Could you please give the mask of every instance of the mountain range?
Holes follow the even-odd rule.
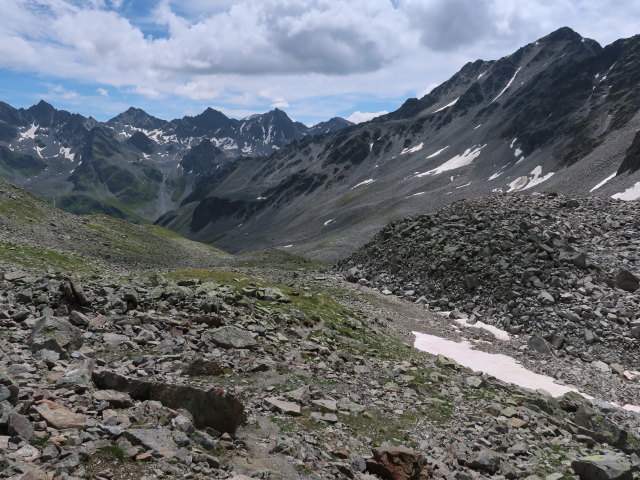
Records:
[[[57,110],[43,102],[24,111],[0,104],[0,173],[64,209],[78,213],[102,212],[142,221],[153,221],[190,237],[235,252],[276,246],[321,259],[336,259],[360,245],[391,220],[434,210],[462,199],[511,192],[555,192],[633,200],[640,196],[640,36],[619,40],[605,47],[564,27],[498,60],[471,62],[423,98],[408,100],[396,111],[355,126],[339,118],[311,128],[293,122],[280,110],[235,121],[210,108],[194,117],[164,122],[134,107],[105,123]]]
[[[151,222],[168,210],[179,206],[179,202],[191,192],[198,176],[211,174],[238,156],[264,156],[282,148],[292,141],[307,136],[324,134],[352,126],[351,122],[337,117],[311,127],[293,121],[280,109],[238,120],[230,118],[210,107],[200,114],[170,121],[162,120],[133,107],[106,122],[56,109],[44,101],[27,109],[17,109],[5,103],[0,103],[0,175],[40,195],[57,206],[73,213],[104,213],[141,222]]]

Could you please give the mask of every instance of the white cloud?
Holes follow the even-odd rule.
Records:
[[[96,91],[99,95],[107,97],[109,96],[109,91],[103,88],[97,88]]]
[[[348,117],[345,119],[355,123],[361,123],[370,120],[379,116],[384,115],[389,113],[388,111],[370,112],[365,112],[355,111]]]
[[[50,90],[48,97],[51,98],[56,98],[68,100],[76,98],[80,95],[76,92],[67,90],[61,85],[54,85]]]
[[[617,1],[615,9],[598,0],[394,0],[157,0],[151,19],[159,30],[166,29],[167,36],[145,34],[135,22],[123,16],[129,3],[116,0],[81,2],[74,0],[0,0],[4,20],[0,24],[0,67],[28,71],[55,78],[97,83],[153,98],[179,97],[196,101],[213,100],[235,110],[246,111],[256,104],[291,105],[302,118],[301,103],[306,102],[308,112],[324,98],[337,98],[333,104],[324,103],[321,111],[348,111],[357,108],[351,99],[393,99],[424,94],[434,85],[445,80],[469,60],[498,58],[570,21],[569,26],[604,43],[637,33],[637,20],[640,16],[640,1],[626,0]]]

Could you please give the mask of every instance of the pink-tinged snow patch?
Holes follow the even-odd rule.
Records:
[[[489,353],[474,349],[468,341],[456,342],[435,336],[418,332],[412,332],[415,337],[414,348],[433,355],[442,355],[455,361],[459,364],[476,372],[485,373],[502,381],[535,391],[539,390],[544,391],[555,397],[559,397],[569,392],[575,392],[590,400],[594,398],[572,387],[558,384],[552,377],[535,373],[525,368],[513,358],[506,355]],[[631,412],[640,413],[640,405],[626,404],[622,407],[611,401],[612,405]]]
[[[552,377],[538,374],[526,369],[513,358],[502,354],[493,354],[473,349],[469,341],[456,342],[431,335],[417,332],[412,332],[416,337],[414,347],[422,351],[435,355],[442,355],[455,361],[459,364],[474,371],[488,374],[502,381],[533,390],[544,390],[554,397],[558,397],[570,392],[579,392],[576,388],[557,384]]]
[[[503,341],[509,341],[510,337],[509,333],[504,330],[498,328],[493,325],[487,324],[481,321],[478,321],[472,324],[468,323],[468,319],[455,319],[455,322],[464,327],[483,329],[489,332],[497,339]]]

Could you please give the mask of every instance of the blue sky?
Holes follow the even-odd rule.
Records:
[[[636,34],[640,3],[635,0],[603,1],[585,0],[322,0],[0,0],[0,100],[22,108],[44,99],[59,108],[105,120],[133,105],[159,117],[169,119],[199,113],[209,106],[237,118],[279,107],[298,120],[310,125],[337,115],[359,121],[399,107],[406,98],[421,96],[453,74],[469,60],[498,58],[564,25],[604,44]]]

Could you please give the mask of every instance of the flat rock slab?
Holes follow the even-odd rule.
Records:
[[[218,346],[224,348],[247,349],[255,347],[257,343],[252,333],[248,331],[232,326],[225,326],[216,329],[208,335],[209,340]]]
[[[321,407],[334,412],[337,411],[338,407],[337,406],[337,402],[333,400],[326,400],[322,399],[324,400],[313,400],[312,403],[317,406]]]
[[[49,400],[41,400],[36,407],[37,411],[49,425],[57,429],[84,428],[86,425],[87,419],[86,415],[75,413],[63,406]]]
[[[597,455],[581,458],[572,462],[572,467],[581,480],[630,480],[633,478],[632,471],[632,467],[629,461],[621,457],[609,455]]]
[[[97,390],[92,394],[95,399],[99,401],[105,401],[109,403],[112,407],[119,408],[127,408],[133,406],[133,402],[131,398],[127,393],[119,392],[115,390]]]
[[[265,398],[265,402],[268,407],[274,408],[279,411],[288,415],[297,416],[301,415],[301,409],[300,405],[273,397]]]
[[[124,434],[127,439],[134,444],[139,445],[166,458],[173,458],[180,447],[174,441],[171,431],[163,428],[157,428],[155,429],[133,429],[127,430]]]
[[[120,334],[108,333],[103,334],[103,342],[108,345],[112,347],[116,347],[128,341],[129,341],[129,337]]]

